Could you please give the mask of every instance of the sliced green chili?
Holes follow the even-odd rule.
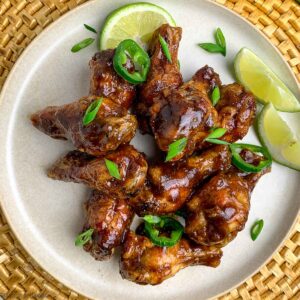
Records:
[[[172,63],[172,60],[168,45],[164,38],[159,34],[159,40],[164,54],[169,62]]]
[[[95,118],[103,101],[103,97],[102,97],[98,99],[97,99],[91,103],[85,112],[83,119],[83,125],[85,126],[91,123]]]
[[[141,48],[134,40],[128,39],[121,42],[116,49],[113,59],[113,65],[116,72],[123,78],[129,82],[133,84],[138,84],[146,81],[148,72],[150,67],[150,59],[148,55],[143,48]],[[135,69],[132,73],[126,68],[126,64],[129,58],[133,64]]]
[[[147,235],[153,243],[154,244],[161,247],[170,247],[175,245],[180,239],[183,233],[183,226],[176,220],[172,218],[163,216],[164,217],[156,217],[160,219],[161,220],[157,223],[150,223],[146,221],[145,222],[145,231]],[[161,231],[168,232],[170,232],[170,237],[165,236],[161,236]]]
[[[151,224],[156,224],[160,222],[161,220],[162,219],[158,216],[151,215],[147,215],[142,218],[147,222]]]
[[[174,142],[169,145],[168,154],[167,152],[166,160],[164,161],[169,161],[183,151],[187,144],[187,138],[185,137]]]
[[[78,246],[82,246],[86,244],[87,242],[91,240],[93,232],[94,232],[94,229],[91,228],[82,233],[77,236],[75,240],[75,245]]]
[[[93,38],[88,38],[86,39],[85,39],[78,43],[74,45],[71,49],[72,52],[75,53],[87,47],[95,41],[95,39]]]
[[[263,228],[264,224],[264,223],[263,219],[259,219],[261,220],[256,221],[251,228],[251,238],[254,242],[255,241],[261,232]]]
[[[235,166],[241,170],[247,172],[255,173],[259,172],[268,167],[272,164],[272,158],[270,154],[266,148],[264,147],[255,145],[238,143],[234,143],[229,146],[231,150],[232,156],[232,161]],[[255,153],[259,153],[263,155],[264,159],[260,161],[258,165],[257,166],[246,162],[240,155],[240,151],[244,149],[246,149],[251,151]]]
[[[108,159],[104,159],[105,161],[105,163],[110,175],[115,178],[119,180],[121,179],[121,177],[118,169],[118,165],[112,161]]]

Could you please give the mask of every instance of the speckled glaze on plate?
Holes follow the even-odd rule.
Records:
[[[74,246],[74,238],[81,229],[83,222],[82,204],[86,199],[88,191],[83,185],[53,181],[47,178],[45,170],[60,156],[73,147],[68,142],[56,141],[44,135],[31,126],[28,115],[48,105],[57,105],[69,102],[87,94],[89,75],[88,61],[96,50],[96,44],[76,54],[70,53],[70,48],[78,41],[93,34],[85,30],[81,24],[86,23],[99,28],[105,17],[112,9],[133,1],[97,1],[88,2],[58,20],[34,40],[18,61],[6,82],[1,94],[0,121],[0,183],[1,203],[7,218],[16,235],[26,249],[44,269],[69,287],[89,297],[103,300],[126,299],[205,299],[216,295],[238,284],[260,267],[270,256],[284,239],[296,217],[299,207],[299,173],[274,163],[272,173],[263,177],[256,187],[252,196],[250,216],[245,229],[237,238],[225,248],[221,265],[216,269],[204,267],[191,267],[179,272],[176,276],[157,286],[140,286],[120,278],[117,255],[109,262],[97,262],[82,250]],[[233,81],[232,65],[234,56],[241,47],[246,46],[253,50],[279,75],[298,97],[300,93],[296,80],[285,62],[276,49],[253,27],[234,13],[208,1],[190,0],[168,0],[163,1],[152,1],[167,9],[183,29],[183,39],[181,44],[179,57],[184,78],[188,79],[198,69],[206,63],[215,68],[224,83],[229,83]],[[196,46],[197,42],[212,41],[215,27],[221,27],[227,39],[228,54],[225,60],[223,56],[208,54]],[[153,156],[154,150],[152,140],[148,137],[138,135],[133,142],[138,149]],[[264,230],[255,243],[250,239],[249,230],[252,224],[258,218],[263,218],[265,222]],[[299,114],[284,114],[299,132]],[[244,141],[252,143],[259,143],[252,128]]]

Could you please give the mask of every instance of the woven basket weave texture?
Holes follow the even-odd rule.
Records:
[[[0,90],[3,85],[12,67],[22,52],[27,46],[44,28],[64,14],[87,0],[0,0]],[[37,264],[24,250],[9,227],[2,213],[0,217],[0,295],[5,299],[87,299],[58,282],[43,270]],[[216,1],[241,15],[252,23],[265,34],[280,51],[300,81],[300,5],[293,0],[216,0]],[[235,299],[287,299],[300,300],[300,293],[300,218],[289,237],[281,248],[261,270],[241,285],[218,299],[224,300]]]

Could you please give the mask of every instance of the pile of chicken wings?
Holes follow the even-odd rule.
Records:
[[[177,57],[182,33],[181,28],[162,25],[153,35],[149,50],[151,65],[146,82],[141,85],[134,85],[127,82],[116,73],[113,67],[114,50],[107,50],[96,53],[89,63],[91,73],[89,95],[69,104],[61,106],[51,106],[31,115],[31,121],[36,128],[53,138],[71,141],[76,149],[68,153],[57,161],[48,171],[48,176],[53,179],[69,182],[84,183],[92,190],[84,206],[86,217],[82,232],[88,229],[93,228],[92,238],[82,247],[97,260],[105,260],[110,259],[117,247],[121,247],[120,270],[122,277],[140,284],[158,284],[172,276],[181,269],[191,265],[202,265],[217,267],[220,263],[223,247],[237,236],[237,233],[243,229],[247,220],[250,207],[250,195],[255,185],[261,176],[270,171],[270,167],[258,173],[246,173],[239,170],[231,164],[231,154],[228,145],[214,145],[204,141],[212,128],[220,127],[228,129],[222,140],[229,142],[234,142],[244,137],[252,124],[256,113],[256,106],[254,96],[237,83],[222,85],[219,75],[209,66],[205,66],[198,70],[189,81],[183,82]],[[177,244],[171,247],[162,247],[155,245],[139,227],[136,231],[131,230],[130,226],[134,216],[157,215],[172,215],[179,211],[184,212],[185,226],[183,236]],[[170,161],[153,163],[148,165],[146,156],[129,144],[135,134],[138,127],[142,132],[153,135],[159,149],[165,153],[171,143],[183,137],[187,138],[187,144],[184,150]],[[99,96],[103,97],[103,101],[94,121],[87,126],[83,125],[82,119],[87,108]],[[110,175],[105,164],[105,158],[118,164],[121,179],[119,180]],[[249,163],[259,163],[261,157],[248,150],[243,150],[241,156]],[[165,57],[158,36],[161,35],[167,43],[171,54],[172,63]],[[217,86],[220,90],[221,98],[217,105],[213,107],[210,97],[212,90]]]

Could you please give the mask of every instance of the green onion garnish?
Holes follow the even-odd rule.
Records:
[[[213,90],[211,96],[211,100],[214,107],[218,102],[220,99],[220,90],[218,86],[216,86]]]
[[[217,28],[216,32],[215,33],[215,38],[216,44],[212,43],[201,43],[197,45],[200,46],[200,47],[208,52],[213,53],[220,53],[224,56],[226,56],[226,41],[224,36],[220,28]]]
[[[227,142],[222,140],[216,139],[212,139],[206,138],[205,141],[206,141],[213,144],[228,145],[229,145],[231,144]]]
[[[94,232],[94,229],[91,228],[82,233],[77,236],[75,240],[75,245],[78,246],[82,246],[86,244],[87,242],[91,240],[93,232]]]
[[[227,129],[223,128],[216,128],[212,130],[212,131],[204,140],[210,143],[216,144],[220,144],[229,145],[230,143],[217,139],[221,137],[226,133]]]
[[[110,175],[115,178],[119,180],[121,179],[121,177],[118,169],[118,165],[112,161],[107,159],[103,159],[105,160],[105,163]]]
[[[186,146],[187,142],[187,138],[185,137],[184,137],[170,144],[169,147],[166,159],[165,161],[168,161],[175,157],[180,153],[183,151]]]
[[[164,54],[170,63],[172,63],[172,60],[171,55],[169,50],[168,45],[164,38],[160,35],[159,34],[159,39],[162,49],[164,53]]]
[[[255,241],[261,232],[263,228],[264,224],[264,223],[263,219],[259,219],[261,220],[256,221],[251,228],[251,238],[254,242]]]
[[[227,129],[225,128],[216,128],[206,137],[212,139],[216,139],[221,137],[226,133]]]
[[[217,28],[216,32],[215,33],[215,38],[217,45],[218,45],[224,49],[224,57],[226,54],[226,41],[222,31],[220,28]]]
[[[103,97],[100,98],[92,102],[87,109],[83,118],[83,125],[85,126],[91,123],[95,118],[103,101]]]
[[[85,39],[78,43],[74,45],[71,49],[72,52],[75,53],[79,51],[84,48],[85,48],[94,42],[96,40],[93,38],[88,38],[86,39]]]
[[[92,27],[86,24],[84,24],[84,27],[88,30],[92,32],[97,33],[97,31]]]
[[[214,53],[223,53],[223,48],[216,44],[212,43],[199,43],[198,45],[203,49],[207,51],[207,52]]]

